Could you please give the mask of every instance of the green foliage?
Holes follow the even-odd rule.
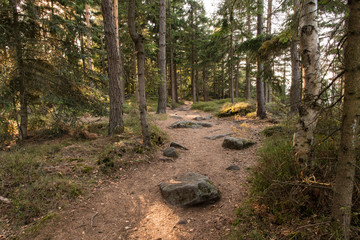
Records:
[[[233,105],[230,103],[224,104],[221,110],[217,115],[217,116],[222,117],[226,117],[235,115],[246,116],[247,114],[252,112],[255,111],[255,106],[253,103],[243,102],[238,102]]]

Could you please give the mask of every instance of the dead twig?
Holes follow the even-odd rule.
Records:
[[[91,219],[91,227],[97,227],[93,225],[93,221],[94,219],[98,214],[98,212],[97,212],[91,217],[90,221]]]

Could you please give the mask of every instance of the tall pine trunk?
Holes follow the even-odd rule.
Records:
[[[234,104],[234,86],[233,69],[233,34],[232,29],[230,34],[229,51],[229,73],[230,91],[230,96],[232,104]]]
[[[247,54],[246,57],[246,67],[245,72],[246,70],[245,77],[245,97],[247,100],[251,99],[251,87],[250,70],[250,61],[249,54]],[[250,38],[251,30],[251,18],[250,11],[248,11],[247,16],[247,34],[249,35],[248,38]]]
[[[345,89],[343,107],[343,117],[337,171],[334,190],[334,195],[332,211],[332,215],[343,228],[344,240],[350,239],[350,233],[352,198],[354,185],[355,169],[357,163],[360,159],[359,155],[360,145],[359,137],[360,131],[359,122],[360,124],[360,47],[359,43],[360,39],[360,1],[349,1],[348,4],[350,9],[349,16],[347,23],[348,24],[347,35],[348,36],[345,48]]]
[[[17,84],[17,89],[15,89],[19,92],[20,112],[20,122],[18,132],[19,130],[19,139],[22,140],[28,138],[28,123],[27,100],[27,93],[26,86],[24,69],[23,54],[23,45],[21,39],[18,8],[18,4],[16,0],[10,0],[10,4],[12,12],[14,30],[15,42],[16,61],[17,69],[17,74],[16,78]]]
[[[101,3],[104,26],[105,35],[106,47],[108,58],[109,89],[110,105],[109,127],[108,132],[109,135],[120,133],[124,132],[123,114],[122,110],[121,91],[120,74],[121,76],[120,67],[120,58],[118,49],[117,45],[117,41],[115,29],[115,21],[114,19],[112,1],[110,0],[102,0]]]
[[[177,93],[176,74],[176,68],[174,62],[174,56],[172,40],[172,30],[171,21],[170,21],[168,29],[169,29],[169,51],[170,57],[169,55],[170,61],[170,70],[171,68],[170,76],[171,88],[172,108],[173,110],[176,106],[176,102],[178,102],[177,97]],[[170,19],[172,17],[171,12],[171,0],[168,0],[168,13]]]
[[[160,84],[158,92],[159,97],[158,100],[158,105],[157,112],[158,114],[162,113],[166,113],[167,99],[167,82],[166,61],[166,7],[165,0],[160,0],[160,10],[159,37],[159,60],[160,80]],[[170,70],[171,72],[171,67]]]
[[[300,61],[299,42],[298,36],[299,16],[300,4],[300,0],[293,0],[294,10],[295,33],[292,40],[291,45],[290,51],[291,53],[291,67],[292,73],[290,92],[290,112],[293,113],[297,113],[298,111],[301,100],[301,71],[300,67],[301,65]]]
[[[257,63],[257,74],[256,83],[257,103],[257,108],[256,115],[261,119],[267,118],[266,117],[265,103],[264,92],[264,86],[263,81],[264,71],[264,67],[261,59],[258,56]],[[257,3],[258,10],[257,21],[257,36],[259,36],[263,34],[263,0],[258,0]]]
[[[128,18],[128,22],[129,30],[131,37],[135,45],[135,49],[137,53],[138,75],[139,99],[139,104],[140,118],[142,130],[143,141],[144,145],[151,147],[151,138],[147,122],[146,115],[146,109],[145,86],[145,79],[144,75],[145,71],[145,61],[144,42],[145,38],[141,34],[137,33],[135,23],[135,10],[136,0],[129,0]]]
[[[119,59],[120,77],[120,82],[121,100],[123,104],[125,101],[125,82],[124,65],[122,55],[122,49],[120,45],[119,34],[119,26],[118,7],[118,0],[114,0],[114,11],[115,27],[116,41],[119,54]]]

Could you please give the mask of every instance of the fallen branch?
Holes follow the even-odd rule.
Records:
[[[91,227],[95,227],[97,226],[93,226],[93,222],[94,218],[98,215],[97,211],[91,218],[90,221],[91,219]]]
[[[7,198],[0,196],[0,201],[6,204],[11,204],[11,200]]]

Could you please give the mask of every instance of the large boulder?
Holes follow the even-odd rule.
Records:
[[[255,143],[249,140],[244,139],[240,139],[231,137],[225,137],[224,141],[223,142],[222,147],[230,149],[234,149],[239,150],[246,148],[255,144]]]
[[[195,173],[191,172],[174,180],[168,182],[164,182],[159,185],[161,192],[163,196],[170,204],[184,207],[196,205],[204,203],[213,203],[220,199],[220,193],[208,177]]]
[[[178,121],[170,125],[170,128],[197,128],[208,127],[212,127],[212,125],[211,123],[201,122],[185,121]]]

